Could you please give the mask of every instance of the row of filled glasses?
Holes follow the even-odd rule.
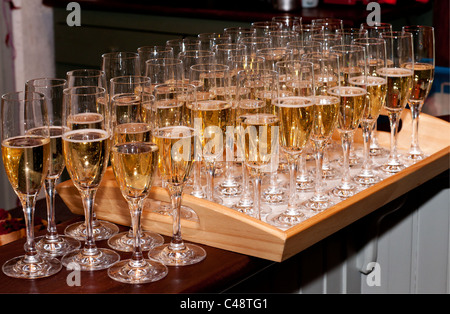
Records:
[[[10,181],[23,204],[27,225],[31,227],[35,195],[45,181],[49,216],[48,234],[35,245],[31,228],[29,228],[25,256],[8,262],[2,268],[6,274],[24,278],[38,278],[55,273],[61,268],[53,254],[39,253],[49,250],[64,252],[63,264],[77,263],[84,270],[109,268],[110,277],[120,281],[137,283],[160,279],[168,273],[165,265],[187,265],[203,260],[206,254],[200,246],[183,243],[179,219],[196,213],[182,211],[181,200],[184,185],[189,180],[192,195],[220,203],[227,197],[242,196],[231,207],[261,219],[265,209],[260,200],[271,204],[282,201],[277,173],[280,160],[285,160],[289,170],[289,195],[286,211],[267,216],[267,221],[281,227],[290,227],[308,218],[306,209],[318,212],[333,205],[323,183],[324,171],[315,171],[314,196],[301,204],[297,193],[303,183],[300,174],[304,174],[304,150],[309,141],[313,144],[316,169],[323,169],[323,157],[335,128],[341,137],[344,156],[342,182],[331,191],[340,198],[347,198],[356,193],[354,182],[369,186],[379,181],[369,156],[377,153],[373,133],[382,106],[387,110],[391,122],[392,142],[389,162],[380,169],[393,174],[403,168],[396,150],[396,131],[399,117],[407,102],[415,113],[413,138],[414,160],[423,158],[417,143],[417,118],[432,82],[434,38],[429,27],[405,27],[402,32],[368,30],[361,32],[344,29],[341,23],[335,28],[286,22],[272,21],[252,24],[251,29],[229,28],[222,34],[199,34],[197,39],[171,40],[164,46],[141,47],[135,52],[106,53],[102,57],[102,70],[74,70],[67,74],[65,102],[48,111],[51,145],[38,144],[43,134],[33,134],[34,122],[27,129],[5,134],[2,140],[3,159]],[[132,228],[124,234],[118,234],[116,225],[95,219],[93,208],[95,193],[105,171],[109,154],[114,174],[123,195],[130,205]],[[164,212],[173,216],[174,227],[171,243],[163,245],[160,235],[141,230],[140,221],[143,201],[148,194],[156,172],[171,196],[172,204],[165,204]],[[85,222],[66,228],[64,237],[56,233],[53,204],[54,186],[65,165],[74,183],[81,193],[85,210]],[[360,125],[364,135],[364,161],[361,173],[353,179],[349,174],[350,153],[354,132]],[[133,249],[133,258],[119,263],[117,252],[96,247],[95,240],[108,239],[110,246],[118,250]],[[2,128],[12,130],[8,103],[19,99],[4,94],[2,101]],[[224,178],[216,187],[215,181],[217,164],[225,157]],[[237,182],[232,171],[237,161],[242,162],[242,182]],[[42,151],[39,163],[24,152],[30,149]],[[269,190],[261,191],[262,174],[270,176]],[[206,187],[201,186],[201,165],[206,169]],[[345,45],[341,38],[346,35],[359,33]],[[29,98],[21,102],[29,106],[38,101]],[[311,28],[322,40],[309,37]],[[253,178],[253,197],[250,193],[249,176]],[[150,250],[146,260],[142,255],[142,248]],[[73,238],[86,241],[83,249]],[[49,171],[59,163],[58,174]],[[59,143],[55,125],[60,127]],[[55,96],[47,96],[47,106]],[[41,167],[29,171],[30,165]],[[63,117],[59,123],[56,118],[58,114]],[[50,263],[44,265],[41,256]],[[50,166],[45,167],[48,158]]]
[[[134,90],[135,86],[149,87],[149,78],[143,77],[136,86],[129,82],[131,94],[121,90],[119,98],[114,98],[115,104],[112,108],[106,89],[95,84],[78,86],[67,79],[35,79],[27,82],[25,92],[13,92],[2,95],[2,156],[8,178],[23,205],[26,220],[27,236],[24,255],[9,260],[2,267],[3,272],[9,276],[20,278],[40,278],[57,274],[64,266],[85,271],[108,269],[108,275],[115,280],[126,283],[141,283],[152,282],[164,278],[168,272],[167,266],[180,266],[193,264],[202,261],[207,253],[199,246],[183,243],[180,232],[180,219],[174,219],[174,225],[178,226],[170,243],[165,244],[162,236],[156,233],[142,231],[140,223],[144,199],[149,195],[156,172],[165,174],[174,207],[180,207],[182,188],[189,175],[193,160],[179,161],[176,156],[168,160],[164,154],[172,151],[170,145],[177,145],[177,140],[184,139],[183,131],[191,128],[173,124],[173,132],[161,127],[150,129],[150,124],[141,120],[141,114],[136,112],[145,101],[141,98],[148,90]],[[100,221],[94,226],[94,206],[96,193],[108,167],[110,161],[118,185],[129,206],[132,221],[130,231],[117,235],[118,227],[106,221]],[[85,214],[85,222],[67,228],[64,235],[59,235],[56,230],[54,201],[56,181],[66,167],[75,186],[80,192]],[[49,221],[47,234],[40,238],[34,238],[33,217],[36,197],[43,184],[46,188]],[[98,248],[95,242],[99,239],[108,239],[111,248]],[[117,251],[132,251],[131,258],[121,261]],[[79,77],[86,81],[91,75],[83,72]],[[72,237],[69,231],[77,231]],[[85,240],[83,248],[79,240]],[[148,251],[146,259],[142,251]],[[193,133],[185,137],[192,139]],[[135,105],[138,98],[139,108]],[[73,71],[67,75],[74,75]]]

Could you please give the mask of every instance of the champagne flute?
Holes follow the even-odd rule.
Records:
[[[144,121],[142,105],[143,107],[150,85],[150,78],[145,76],[123,76],[111,78],[110,104],[111,110],[111,121],[113,134],[112,141],[113,148],[120,151],[120,144],[139,142],[140,143],[147,143],[151,142],[151,126],[149,122]],[[112,248],[119,251],[130,252],[135,250],[135,240],[134,227],[140,228],[137,231],[139,237],[139,249],[147,251],[156,246],[163,244],[164,240],[162,236],[154,232],[141,230],[139,225],[133,225],[129,231],[118,233],[108,239],[108,245]],[[117,176],[114,158],[118,155],[121,160],[125,158],[122,153],[118,152],[110,154],[110,159],[113,166],[113,172]],[[152,180],[147,184],[152,184],[153,180],[153,174],[149,174]],[[127,146],[121,150],[128,151]],[[150,154],[147,150],[147,156]]]
[[[111,136],[109,105],[100,101],[106,97],[106,90],[100,87],[90,86],[69,88],[64,90],[63,125],[63,148],[66,168],[75,186],[80,193],[85,213],[86,235],[84,247],[66,254],[62,257],[61,261],[64,266],[74,263],[80,265],[80,270],[85,271],[105,269],[120,260],[120,256],[115,251],[104,248],[98,248],[95,243],[92,222],[95,196],[108,166]]]
[[[367,186],[377,183],[381,180],[380,176],[374,171],[371,159],[370,152],[371,135],[381,110],[385,104],[387,88],[386,84],[387,80],[385,76],[378,73],[378,69],[385,67],[386,63],[386,47],[385,40],[380,38],[361,38],[353,40],[354,44],[363,46],[366,50],[368,72],[366,76],[356,76],[350,79],[350,83],[355,86],[365,85],[367,90],[366,108],[363,112],[360,123],[362,129],[364,145],[364,156],[361,171],[353,178],[356,182],[362,185]]]
[[[41,254],[45,256],[52,256],[54,257],[61,256],[80,247],[81,243],[77,240],[71,237],[59,235],[57,231],[55,217],[55,202],[56,184],[65,167],[62,146],[62,120],[63,98],[63,91],[67,83],[66,79],[50,78],[40,78],[26,81],[25,92],[39,92],[45,95],[45,104],[47,107],[47,112],[49,117],[50,139],[50,161],[47,175],[44,183],[47,206],[47,218],[48,222],[46,235],[35,239],[36,243],[36,250]],[[43,129],[47,132],[47,126],[29,130],[29,134],[40,135]]]
[[[232,208],[252,216],[271,213],[271,207],[259,203],[256,204],[252,196],[250,186],[249,168],[246,165],[244,155],[244,139],[242,131],[241,118],[251,114],[263,115],[273,113],[272,100],[276,98],[278,77],[277,71],[262,69],[248,69],[239,71],[237,77],[237,105],[236,110],[237,146],[237,155],[239,159],[243,161],[242,172],[242,183],[243,191],[241,197],[237,203],[232,206]]]
[[[284,15],[280,15],[282,16],[276,16],[272,17],[272,21],[276,22],[280,22],[282,25],[282,29],[285,30],[290,30],[298,32],[301,32],[302,28],[302,17],[296,16]]]
[[[414,80],[414,65],[413,38],[411,33],[399,32],[395,32],[382,33],[382,38],[386,40],[387,62],[386,66],[378,70],[378,73],[387,77],[387,97],[385,105],[390,120],[391,138],[390,153],[387,162],[382,165],[380,169],[388,173],[396,173],[404,169],[405,165],[398,156],[397,149],[397,139],[398,125],[401,114],[411,96]],[[407,63],[408,67],[404,67]]]
[[[173,48],[166,45],[157,45],[153,46],[142,46],[137,48],[138,56],[139,54],[140,66],[141,71],[140,75],[144,76],[146,72],[146,61],[150,59],[170,58],[174,58],[175,56],[173,49]]]
[[[180,53],[179,57],[183,64],[185,81],[190,84],[190,76],[191,66],[198,64],[213,63],[214,61],[215,52],[208,50],[187,50]],[[206,198],[206,194],[203,189],[201,181],[201,160],[194,160],[193,178],[192,191],[189,193],[192,195],[199,198]]]
[[[372,24],[365,23],[361,23],[360,28],[368,31],[368,38],[381,38],[382,33],[388,32],[392,32],[392,24],[388,23],[370,23]],[[388,151],[380,146],[378,142],[377,122],[376,121],[371,134],[370,153],[371,156],[380,157],[386,156],[388,153]]]
[[[227,127],[233,125],[233,111],[231,99],[229,92],[230,85],[229,68],[227,65],[219,64],[198,64],[191,67],[190,82],[196,86],[197,90],[197,98],[195,114],[194,118],[196,123],[196,128],[200,129],[200,138],[203,150],[202,155],[206,170],[207,185],[206,190],[207,200],[222,204],[223,200],[220,197],[214,196],[214,181],[216,162],[223,159],[224,140],[227,133]],[[227,158],[232,158],[228,155]]]
[[[95,86],[107,89],[106,76],[104,70],[94,69],[78,69],[66,72],[67,88],[83,86]],[[95,211],[93,214],[92,224],[94,237],[96,241],[108,239],[119,232],[118,226],[113,223],[103,220],[96,219]],[[86,236],[86,228],[85,221],[80,222],[76,222],[67,226],[64,231],[64,234],[80,241],[84,241]],[[105,99],[97,100],[103,104],[107,104],[109,101],[109,96],[105,95]],[[90,123],[87,119],[86,123]]]
[[[256,22],[252,22],[250,28],[252,30],[255,32],[255,37],[263,37],[267,36],[268,32],[272,31],[281,30],[282,30],[283,26],[282,22],[276,21],[258,21]]]
[[[229,34],[219,33],[201,33],[197,35],[197,36],[200,41],[200,49],[203,50],[208,50],[213,51],[214,47],[218,44],[222,44],[231,43],[232,41],[231,37]]]
[[[236,179],[233,172],[234,160],[235,137],[236,119],[235,114],[237,103],[236,71],[232,71],[233,67],[232,60],[233,57],[239,57],[243,55],[245,51],[245,46],[242,44],[220,44],[215,46],[216,57],[216,63],[225,65],[229,67],[230,85],[228,89],[228,92],[231,97],[232,107],[233,112],[230,123],[233,128],[231,132],[227,132],[226,138],[227,142],[225,146],[226,148],[226,154],[224,179],[217,187],[217,192],[224,197],[234,197],[240,195],[242,191],[242,188],[240,184]]]
[[[415,162],[421,160],[426,157],[419,145],[418,129],[420,113],[432,86],[434,78],[435,58],[435,47],[434,28],[430,26],[417,25],[415,26],[405,26],[401,29],[405,32],[409,32],[413,35],[414,65],[414,76],[413,89],[410,97],[408,101],[409,107],[411,111],[412,121],[412,136],[410,149],[406,158],[409,161]],[[410,64],[404,64],[404,68],[410,68]]]
[[[336,34],[341,36],[342,38],[342,44],[345,45],[351,45],[354,40],[364,38],[368,38],[368,33],[369,33],[367,29],[355,28],[342,28],[344,29],[340,29],[336,30]]]
[[[290,227],[304,220],[306,216],[302,209],[297,198],[296,177],[299,158],[307,144],[309,140],[313,124],[314,114],[314,88],[313,65],[311,62],[299,61],[289,61],[287,62],[277,62],[277,68],[280,76],[286,76],[279,86],[279,96],[273,103],[280,122],[280,143],[281,151],[286,155],[289,168],[289,197],[287,208],[280,214],[270,215],[267,219],[268,222],[280,227]]]
[[[358,127],[365,108],[367,89],[366,85],[353,86],[351,82],[354,77],[365,77],[367,72],[366,65],[366,60],[364,47],[353,45],[339,45],[331,47],[331,51],[340,56],[340,86],[336,86],[328,89],[328,94],[336,97],[340,99],[339,113],[337,127],[341,139],[343,151],[343,172],[341,182],[333,190],[334,195],[344,199],[352,196],[357,193],[356,185],[352,181],[350,173],[350,164],[349,164],[351,145],[353,141],[355,131]]]
[[[127,124],[121,124],[114,127],[114,143],[111,151],[113,158],[113,166],[115,177],[124,198],[126,199],[129,206],[132,224],[133,248],[133,253],[130,259],[120,261],[108,268],[108,276],[113,279],[120,282],[135,284],[139,284],[156,281],[161,279],[167,275],[168,271],[167,267],[161,263],[145,259],[142,252],[143,251],[141,239],[141,228],[140,224],[144,200],[149,194],[157,167],[158,153],[158,147],[148,139],[136,140],[136,138],[127,142],[115,141],[124,135],[120,127]],[[134,133],[126,133],[127,136],[135,136]]]
[[[158,84],[173,83],[180,82],[178,83],[183,83],[184,78],[183,63],[179,58],[156,58],[152,59],[148,59],[145,63],[145,69],[146,67],[145,76],[150,78],[152,89]]]
[[[256,56],[257,51],[260,49],[270,48],[271,46],[271,39],[267,37],[261,36],[254,36],[250,37],[246,37],[239,39],[238,43],[242,44],[246,47],[245,52],[246,55]]]
[[[96,86],[106,88],[106,77],[104,71],[97,69],[77,69],[75,70],[71,70],[66,73],[67,87],[69,88],[79,86]]]
[[[314,103],[315,114],[312,131],[310,137],[312,141],[313,145],[316,163],[314,194],[310,199],[306,201],[305,206],[314,211],[321,211],[335,204],[330,197],[325,191],[325,184],[323,181],[324,174],[323,170],[323,161],[324,151],[333,133],[337,123],[340,101],[340,95],[332,96],[328,94],[328,89],[339,85],[339,55],[327,52],[325,53],[312,53],[303,56],[303,60],[314,63],[315,74],[314,72],[315,92]]]
[[[47,175],[50,162],[50,132],[45,97],[42,93],[32,92],[11,92],[1,96],[1,131],[2,155],[5,171],[10,182],[22,205],[25,219],[26,231],[25,254],[11,259],[4,263],[2,267],[3,272],[8,276],[17,278],[32,279],[51,276],[60,271],[62,266],[59,260],[51,256],[45,257],[39,254],[36,248],[34,234],[34,215],[36,198],[42,186]],[[27,131],[41,127],[42,133],[35,135]]]
[[[225,35],[229,35],[231,38],[231,43],[239,43],[239,41],[243,38],[249,37],[253,37],[255,35],[255,31],[245,27],[226,27],[228,28],[224,28],[223,34]]]
[[[342,19],[326,17],[327,18],[322,18],[312,19],[311,21],[312,25],[319,26],[321,26],[325,34],[332,34],[336,32],[336,31],[344,28],[343,21]]]
[[[186,115],[187,119],[181,119],[175,118],[171,124],[161,124],[155,122],[153,132],[153,139],[157,146],[159,155],[158,160],[158,166],[162,179],[167,182],[166,186],[172,202],[173,210],[173,234],[171,242],[155,248],[149,251],[148,256],[151,260],[155,260],[169,266],[181,266],[194,264],[203,260],[206,256],[205,250],[201,247],[195,244],[184,242],[181,235],[180,214],[183,188],[188,179],[193,165],[193,161],[196,156],[196,142],[197,132],[194,128],[193,120],[196,114]],[[195,108],[196,101],[195,100],[196,89],[194,85],[188,84],[172,86],[174,102],[180,102],[184,105],[186,101],[192,102]]]
[[[111,52],[102,54],[102,64],[101,68],[105,74],[106,84],[107,84],[106,89],[107,94],[109,93],[109,89],[110,81],[113,77],[121,76],[134,75],[141,75],[141,66],[140,57],[137,52],[131,52],[123,51],[121,52]]]
[[[279,120],[277,116],[271,113],[255,113],[253,114],[246,114],[239,117],[240,127],[239,144],[242,148],[245,164],[248,168],[250,175],[253,179],[254,203],[254,208],[257,219],[261,219],[261,200],[262,192],[261,188],[263,172],[272,172],[276,170],[278,166],[279,148]]]

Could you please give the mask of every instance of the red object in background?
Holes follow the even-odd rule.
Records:
[[[324,3],[333,4],[352,5],[353,5],[360,1],[360,0],[324,0]],[[395,5],[397,2],[397,0],[379,0],[373,1],[367,0],[363,0],[362,1],[362,3],[366,5],[371,2],[376,2],[380,4],[388,4]],[[431,0],[415,0],[418,2],[423,3],[427,3]]]

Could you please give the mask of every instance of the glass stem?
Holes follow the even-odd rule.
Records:
[[[243,187],[242,199],[246,199],[250,198],[249,179],[249,175],[247,167],[242,163],[242,169]]]
[[[83,250],[85,255],[95,255],[98,251],[95,243],[93,231],[93,207],[96,193],[98,189],[87,189],[81,191],[82,201],[84,209],[85,219],[86,231],[86,235],[85,244]]]
[[[50,240],[56,240],[58,237],[56,226],[55,217],[55,190],[57,178],[47,178],[45,181],[45,191],[47,207],[47,221],[48,221],[46,238]]]
[[[289,194],[288,207],[288,211],[295,211],[296,199],[296,180],[297,164],[297,160],[296,156],[288,156],[287,158],[289,169]]]
[[[134,264],[143,264],[144,260],[141,247],[141,233],[140,231],[141,227],[141,223],[142,209],[143,199],[137,198],[129,198],[128,200],[131,217],[132,227],[132,232],[134,241],[133,246],[134,246],[133,253],[131,259]]]
[[[324,147],[324,143],[320,143],[319,141],[315,142],[314,141],[315,149],[315,159],[316,163],[315,180],[315,187],[314,198],[318,198],[322,197],[323,193],[323,170],[324,151],[323,153]]]
[[[377,126],[377,122],[376,120],[371,130],[371,136],[370,148],[374,148],[375,149],[379,147],[378,142]]]
[[[207,192],[206,190],[207,196],[207,200],[212,201],[213,201],[214,182],[215,168],[215,162],[209,162],[209,161],[205,163],[205,164],[207,175]]]
[[[261,174],[259,170],[258,173],[254,175],[254,207],[256,211],[256,217],[259,221],[261,218],[261,203],[262,183]]]
[[[421,103],[410,103],[410,108],[412,119],[412,135],[410,152],[413,153],[420,153],[420,150],[418,138],[419,118],[420,112],[422,105]]]
[[[24,246],[25,252],[25,262],[30,263],[36,261],[37,257],[37,252],[35,247],[34,234],[34,217],[35,207],[36,195],[27,195],[21,199],[24,214],[26,229],[26,242]]]
[[[194,161],[194,176],[193,181],[194,179],[193,186],[193,190],[192,194],[202,194],[201,177],[201,162],[199,161]]]
[[[299,155],[298,160],[298,174],[299,172],[298,179],[301,180],[305,180],[305,179],[307,175],[306,163],[304,154],[303,153]]]
[[[181,250],[185,249],[185,245],[182,239],[181,232],[181,205],[183,185],[168,185],[173,211],[172,217],[173,221],[173,233],[171,241],[169,245],[169,250]]]
[[[372,125],[373,124],[364,122],[362,123],[361,124],[362,128],[363,142],[364,146],[363,153],[363,161],[362,170],[365,174],[371,172],[371,166],[370,151],[371,133]]]
[[[397,142],[398,124],[398,120],[400,116],[401,111],[399,112],[389,112],[390,127],[391,131],[390,136],[390,150],[389,163],[392,164],[398,164],[399,162],[397,151]]]
[[[342,180],[342,185],[346,186],[350,184],[351,179],[350,174],[350,167],[349,163],[351,146],[353,133],[351,132],[341,132],[341,139],[343,151],[343,169]]]

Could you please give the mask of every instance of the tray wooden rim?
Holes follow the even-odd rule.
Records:
[[[182,219],[182,229],[183,239],[262,258],[280,262],[298,253],[411,190],[450,168],[450,137],[445,137],[441,140],[434,135],[430,141],[420,144],[427,149],[429,143],[432,147],[433,153],[423,160],[349,198],[289,229],[283,230],[227,207],[188,195],[183,195],[183,204],[194,209],[200,218],[197,222]],[[103,199],[99,200],[99,194],[96,201],[106,201],[107,205],[95,210],[98,218],[108,220],[119,224],[130,225],[129,213],[125,202],[118,188],[110,168],[106,174],[98,193],[105,192],[108,196],[107,200]],[[154,213],[144,208],[142,227],[170,236],[172,235],[172,221],[170,217]],[[72,212],[78,214],[83,214],[80,198],[72,182],[69,180],[58,184],[57,191]],[[421,114],[421,124],[441,128],[450,135],[450,124],[438,118]],[[165,189],[153,186],[150,198],[159,201],[168,201],[169,197]],[[404,126],[403,137],[403,145],[407,144],[410,137],[410,130]],[[118,213],[110,210],[115,207],[114,201],[121,202],[122,212]],[[407,114],[404,119],[404,125],[410,124],[410,119]]]

